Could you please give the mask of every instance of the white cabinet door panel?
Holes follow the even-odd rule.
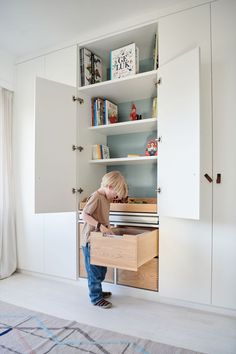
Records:
[[[76,143],[76,103],[72,101],[72,96],[75,95],[75,88],[70,86],[40,78],[36,78],[36,85],[35,114],[35,129],[36,133],[35,142],[35,207],[36,213],[41,213],[72,211],[76,211],[76,198],[71,189],[76,187],[76,153],[72,149],[72,145]]]
[[[211,263],[212,241],[212,184],[205,179],[204,174],[207,173],[212,177],[212,124],[211,101],[211,57],[210,34],[210,6],[208,4],[197,7],[161,18],[158,24],[159,40],[160,67],[197,47],[200,47],[200,220],[195,220],[160,216],[159,221],[160,226],[159,241],[159,291],[161,296],[163,296],[201,303],[210,304],[211,300]],[[180,86],[185,79],[183,73],[183,78],[181,78]],[[178,142],[175,149],[178,151]],[[170,100],[169,105],[173,104]],[[177,202],[181,203],[181,199]]]
[[[45,214],[45,233],[44,250],[45,262],[44,267],[45,273],[55,276],[62,277],[69,279],[76,279],[77,275],[77,251],[76,228],[76,213],[57,213],[55,214]]]
[[[212,49],[213,71],[213,128],[214,132],[213,141],[214,156],[213,171],[214,180],[213,191],[213,266],[212,289],[212,303],[217,306],[221,306],[236,309],[236,160],[235,156],[236,146],[236,119],[235,115],[236,109],[236,91],[235,87],[236,77],[236,21],[236,2],[231,0],[219,1],[212,4]],[[219,172],[222,177],[221,184],[216,184],[216,178]]]
[[[25,63],[18,64],[16,68],[16,84],[14,114],[13,136],[14,142],[13,150],[14,158],[15,189],[16,197],[16,222],[17,240],[18,268],[31,271],[39,272],[43,272],[43,243],[44,239],[43,228],[43,215],[35,215],[34,211],[35,195],[35,166],[34,162],[35,132],[34,109],[34,98],[35,76],[44,74],[44,63],[43,58],[37,58]]]
[[[161,78],[161,83],[158,88],[158,98],[159,102],[158,111],[158,135],[162,138],[159,144],[158,171],[158,186],[162,189],[159,198],[159,215],[184,218],[199,219],[199,189],[200,167],[200,138],[199,84],[199,47],[160,67],[158,76]]]
[[[96,133],[88,129],[91,125],[91,97],[79,91],[78,96],[85,101],[83,104],[78,104],[78,114],[77,125],[78,139],[79,145],[83,147],[83,149],[81,152],[77,151],[77,186],[83,190],[82,194],[78,194],[78,199],[81,200],[88,197],[90,194],[100,187],[101,180],[103,176],[106,172],[106,166],[100,166],[94,165],[89,162],[92,158],[92,145],[97,144],[106,144],[106,137],[102,134]]]

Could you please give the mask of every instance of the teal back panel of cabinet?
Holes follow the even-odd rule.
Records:
[[[127,182],[129,190],[129,196],[132,198],[136,197],[137,198],[156,198],[156,194],[155,190],[157,189],[157,179],[156,164],[151,164],[149,165],[133,165],[129,166],[125,165],[121,166],[107,166],[107,172],[113,171],[115,170],[119,170],[125,178]]]
[[[136,100],[132,102],[123,102],[119,104],[118,105],[118,118],[119,122],[129,121],[130,119],[130,115],[132,107],[133,102],[134,103],[136,107],[136,112],[139,116],[141,114],[143,119],[147,118],[151,118],[152,116],[152,108],[153,98],[148,98],[150,99]]]
[[[156,163],[152,164],[125,165],[115,166],[107,166],[107,172],[114,170],[119,170],[125,177],[129,187],[129,197],[138,197],[142,198],[146,197],[155,198],[156,194],[155,190],[157,189],[157,170]],[[145,133],[128,134],[112,136],[108,137],[107,144],[110,149],[110,154],[111,158],[127,157],[127,154],[140,154],[144,155],[147,141],[156,136],[156,132],[143,132]]]

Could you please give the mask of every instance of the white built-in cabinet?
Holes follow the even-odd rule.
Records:
[[[235,71],[236,55],[236,2],[232,0],[218,1],[212,4],[211,14],[212,16],[212,57],[213,89],[213,147],[214,151],[213,158],[213,232],[212,255],[212,304],[216,306],[221,306],[234,309],[236,308],[236,208],[236,166],[235,153],[236,119],[235,115],[236,109]],[[217,181],[217,174],[221,174],[221,181]]]
[[[191,221],[183,221],[183,218],[200,220],[199,198],[200,182],[200,78],[201,42],[198,36],[191,46],[187,46],[178,54],[170,57],[158,70],[147,71],[132,76],[116,80],[110,80],[84,87],[78,87],[76,96],[75,87],[38,77],[36,81],[35,113],[36,121],[36,144],[35,157],[36,169],[35,184],[36,188],[35,205],[37,213],[75,211],[78,207],[78,202],[91,194],[99,185],[108,165],[138,164],[140,169],[145,169],[146,164],[156,164],[158,172],[157,182],[152,187],[154,192],[159,187],[161,191],[158,195],[158,214],[182,219],[179,223],[191,223]],[[120,128],[119,123],[110,127],[91,127],[91,97],[105,97],[117,103],[127,102],[150,98],[158,96],[158,121],[148,118],[140,122],[124,122]],[[158,157],[123,158],[115,158],[107,160],[91,161],[91,144],[106,144],[107,136],[123,133],[128,133],[149,130],[151,126],[161,138]],[[109,50],[122,46],[134,40],[139,47],[141,59],[145,59],[146,44],[149,40],[149,56],[152,51],[154,38],[157,28],[157,23],[152,23],[114,36],[106,37],[98,41],[85,44],[85,46],[103,58],[104,66],[107,58],[109,63]],[[164,248],[160,254],[161,282],[167,269],[171,268],[171,261],[165,262],[169,249]],[[196,267],[196,258],[182,260],[189,269]],[[198,287],[204,280],[205,268],[199,276]],[[161,35],[165,39],[166,32],[157,32],[161,45]],[[160,224],[160,238],[166,237],[162,230],[162,224]],[[193,241],[192,236],[188,234],[189,244]],[[176,229],[170,231],[170,237],[175,234]],[[209,7],[202,12],[209,14]],[[185,274],[180,281],[185,282]],[[159,51],[161,56],[162,48],[160,44]],[[73,188],[77,191],[77,195],[72,192]],[[78,149],[71,148],[75,144]],[[78,100],[72,100],[74,95]],[[184,284],[187,289],[190,284]],[[142,187],[142,181],[138,182]]]
[[[233,158],[233,136],[235,125],[232,114],[236,100],[234,94],[235,52],[232,48],[235,40],[235,2],[222,0],[192,8],[163,17],[157,21],[93,41],[78,46],[86,47],[101,56],[106,52],[109,59],[109,51],[134,41],[141,49],[152,51],[150,39],[157,30],[159,45],[159,69],[139,74],[135,76],[79,88],[79,51],[76,45],[17,65],[17,74],[15,134],[15,163],[16,169],[18,256],[21,269],[75,279],[77,275],[78,254],[76,216],[79,201],[86,197],[98,187],[102,176],[109,165],[129,164],[134,163],[145,169],[145,163],[152,164],[157,167],[157,182],[153,189],[161,188],[158,195],[159,231],[159,296],[231,308],[236,308],[235,265],[234,258],[236,227],[234,182],[235,168]],[[106,96],[118,102],[146,97],[158,96],[158,120],[151,118],[145,122],[126,122],[106,127],[91,127],[91,97]],[[91,161],[91,145],[107,143],[107,136],[156,130],[160,138],[158,159],[117,159],[106,161]],[[222,184],[216,184],[216,173],[221,173]],[[72,96],[81,98],[84,102],[73,101]],[[205,176],[213,177],[212,184]],[[36,94],[34,87],[36,77]]]
[[[15,98],[14,139],[14,153],[16,184],[17,226],[18,269],[25,270],[72,279],[76,279],[77,275],[77,254],[76,213],[35,214],[35,149],[38,149],[35,145],[35,81],[36,77],[40,77],[52,80],[56,80],[64,84],[76,85],[76,63],[77,49],[75,45],[38,58],[17,65],[17,84]],[[53,149],[56,161],[60,150],[60,145],[53,147],[51,142],[44,148],[50,151]],[[60,190],[54,190],[60,199]],[[57,176],[57,180],[62,179],[61,174]],[[56,130],[54,125],[53,132]],[[45,130],[44,135],[48,133]]]

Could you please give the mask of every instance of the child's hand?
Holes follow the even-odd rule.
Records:
[[[103,225],[101,225],[100,228],[101,232],[104,233],[110,234],[114,234],[114,233],[111,228],[108,228]]]

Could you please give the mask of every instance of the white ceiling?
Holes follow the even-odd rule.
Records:
[[[144,21],[149,18],[155,18],[155,14],[162,9],[183,2],[183,0],[0,0],[0,49],[5,51],[17,57],[20,57],[64,43],[77,40],[81,38],[87,38],[91,35],[102,33],[102,29],[117,27],[117,24],[122,23],[129,24],[130,19],[137,21]]]

